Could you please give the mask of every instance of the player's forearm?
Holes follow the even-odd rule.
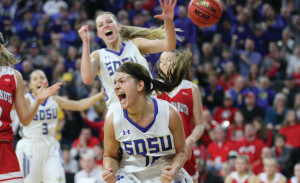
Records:
[[[199,124],[195,126],[192,132],[189,136],[188,139],[192,140],[194,142],[198,141],[202,135],[204,131],[204,125],[200,124]]]
[[[105,95],[102,91],[101,93],[99,93],[93,96],[83,99],[79,100],[78,103],[80,108],[78,109],[81,111],[87,110],[88,109],[92,106],[93,106],[99,101],[103,99]]]
[[[176,153],[172,160],[172,161],[171,165],[173,170],[175,174],[181,169],[186,161],[187,157],[186,152],[179,152],[177,153]]]
[[[166,37],[165,41],[166,51],[170,51],[175,49],[176,47],[176,33],[174,24],[173,20],[165,20],[164,23],[166,33]]]
[[[113,173],[116,174],[117,170],[118,172],[119,166],[119,161],[116,159],[108,156],[104,156],[103,163],[103,165],[104,169],[111,168],[112,168]]]
[[[86,84],[92,84],[92,83],[94,80],[93,73],[92,75],[93,71],[91,60],[90,57],[90,46],[88,42],[83,42],[83,46],[81,62],[81,73],[82,79],[85,85]]]
[[[33,104],[34,105],[32,105],[25,110],[24,111],[22,115],[18,117],[20,118],[19,119],[22,124],[22,125],[26,126],[32,121],[36,114],[39,106],[40,105],[40,101],[39,103],[36,99]]]

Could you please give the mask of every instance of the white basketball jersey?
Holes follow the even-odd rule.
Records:
[[[249,176],[247,173],[240,181],[239,175],[238,177],[238,172],[234,171],[236,172],[233,172],[230,174],[233,181],[234,179],[236,183],[246,183],[249,177]]]
[[[58,106],[57,102],[53,99],[53,96],[49,96],[43,103],[39,105],[38,110],[36,115],[29,125],[27,126],[22,126],[21,132],[21,136],[27,138],[32,138],[51,137],[55,137],[55,129],[57,125],[58,119]],[[30,98],[30,105],[34,104],[35,99],[33,95],[30,93],[28,93],[24,96]]]
[[[120,107],[114,110],[113,114],[113,118],[115,133],[116,140],[119,142],[122,149],[122,158],[120,162],[120,169],[127,174],[134,174],[137,176],[145,174],[150,175],[154,177],[160,175],[163,167],[171,164],[171,160],[175,153],[176,153],[172,134],[169,128],[169,103],[165,101],[159,99],[151,98],[154,104],[155,110],[153,121],[145,128],[139,126],[135,123],[127,116],[127,112]]]
[[[106,48],[102,49],[99,50],[100,60],[100,79],[102,82],[102,86],[104,87],[105,93],[105,98],[107,107],[109,108],[111,104],[116,102],[120,103],[114,91],[114,75],[118,67],[122,64],[126,62],[134,62],[138,63],[142,65],[150,72],[146,59],[143,57],[138,49],[134,44],[132,41],[127,41],[123,43],[120,52],[113,51]]]

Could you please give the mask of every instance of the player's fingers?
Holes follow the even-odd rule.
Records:
[[[105,181],[109,183],[113,183],[117,181],[117,177],[115,175],[111,174],[107,177],[106,176],[106,180]]]
[[[159,0],[159,2],[162,8],[164,8],[165,7],[162,1],[163,0]]]
[[[166,166],[165,165],[164,170],[171,170],[172,168],[172,166]]]
[[[177,0],[175,0],[173,4],[172,5],[173,9],[176,5],[177,3]]]
[[[173,2],[173,0],[166,0],[168,1],[168,5],[170,5],[171,6]]]
[[[163,16],[161,15],[156,15],[153,17],[159,19],[163,20]]]

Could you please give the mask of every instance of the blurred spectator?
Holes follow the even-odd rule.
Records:
[[[234,106],[239,107],[241,107],[242,106],[244,102],[243,99],[244,95],[248,93],[249,91],[246,87],[246,82],[244,77],[240,76],[236,78],[236,80],[233,87],[228,90],[230,91],[228,91],[231,95],[233,99],[234,105]]]
[[[132,23],[134,17],[138,14],[141,13],[143,4],[142,0],[137,0],[133,1],[133,10],[132,8],[129,12],[129,19]]]
[[[256,131],[256,136],[265,143],[265,146],[270,147],[271,147],[272,143],[272,132],[269,130],[267,128],[263,119],[264,118],[259,117],[256,117],[253,119],[253,123],[255,127]]]
[[[294,176],[292,177],[291,178],[288,182],[289,183],[298,183],[300,180],[300,163],[297,163],[294,167]]]
[[[226,135],[225,131],[222,127],[218,126],[216,127],[215,127],[213,131],[215,137],[214,142],[210,143],[207,150],[208,155],[207,164],[207,168],[210,172],[210,170],[214,170],[218,172],[221,168],[223,163],[227,161],[227,157],[229,153],[229,152],[232,148],[232,146],[231,142],[226,139]]]
[[[210,111],[208,110],[203,110],[203,117],[205,130],[203,134],[200,139],[203,144],[207,146],[207,145],[211,143],[213,138],[214,138],[213,131],[212,131],[216,126],[221,125],[216,121],[214,120],[212,116]]]
[[[295,16],[291,16],[289,12],[287,12],[286,17],[285,15],[288,24],[291,29],[291,31],[292,31],[294,35],[295,41],[296,44],[300,44],[300,17],[299,13],[294,15]]]
[[[45,59],[43,55],[40,53],[40,49],[37,43],[35,42],[34,42],[30,44],[29,54],[27,55],[27,59],[30,60],[31,60],[33,68],[36,69],[43,69],[44,67],[44,59]]]
[[[219,66],[221,70],[221,73],[224,73],[226,69],[226,64],[229,62],[233,62],[235,65],[235,61],[234,56],[231,52],[227,47],[223,47],[222,50],[221,56],[222,54],[222,56],[220,60]],[[236,68],[235,69],[236,71]]]
[[[97,144],[99,145],[95,145],[93,149],[93,153],[95,158],[95,164],[99,167],[97,168],[103,169],[103,161],[104,149],[103,144]]]
[[[64,167],[66,174],[76,174],[74,173],[78,172],[78,167],[79,169],[78,163],[75,159],[71,158],[70,149],[71,148],[64,147],[66,148],[62,148],[62,155],[64,162]]]
[[[44,3],[43,8],[44,12],[48,15],[51,16],[51,15],[59,13],[59,11],[61,7],[67,9],[68,7],[67,3],[62,0],[48,0]]]
[[[109,1],[104,1],[104,7],[106,10],[107,11],[108,11],[114,14],[117,14],[119,10],[121,10],[125,5],[126,1],[120,0],[107,0]]]
[[[72,31],[71,26],[69,22],[65,21],[63,22],[62,23],[62,32],[59,34],[58,35],[60,39],[60,44],[63,48],[68,49],[68,47],[74,45],[75,41],[77,37],[77,33],[73,30]]]
[[[203,104],[210,110],[214,110],[216,106],[220,106],[223,104],[222,100],[223,102],[224,91],[222,87],[218,83],[217,73],[213,73],[209,75],[209,84],[205,89],[205,97],[203,101]]]
[[[279,134],[278,133],[275,137],[275,146],[272,147],[272,155],[277,161],[280,167],[282,172],[286,172],[284,173],[287,174],[289,167],[292,164],[291,159],[292,152],[292,148],[288,146],[286,146],[286,139],[285,135]]]
[[[219,64],[219,58],[213,54],[212,44],[208,42],[204,42],[206,43],[203,43],[201,51],[200,60],[200,65],[203,66],[207,63],[211,63],[213,67],[213,68],[217,68]]]
[[[282,32],[286,25],[281,15],[279,14],[276,15],[276,13],[273,8],[272,6],[268,6],[264,13],[265,17],[265,22],[267,26],[268,36],[269,36],[269,40],[273,41],[277,41],[281,39],[281,36]]]
[[[232,124],[229,127],[227,133],[227,138],[231,141],[235,142],[237,141],[241,141],[243,139],[244,135],[243,131],[244,121],[244,117],[241,111],[236,111],[234,115],[234,119]]]
[[[256,175],[257,175],[263,172],[264,170],[263,160],[267,158],[272,158],[273,156],[272,157],[272,152],[270,148],[268,147],[264,147],[261,152],[261,160],[253,164],[251,168],[252,172]]]
[[[254,125],[251,123],[246,123],[244,129],[244,133],[245,137],[238,143],[237,144],[237,150],[240,155],[244,155],[248,156],[249,159],[249,163],[251,166],[261,160],[261,152],[264,146],[264,144],[261,140],[256,137],[256,133]]]
[[[288,108],[292,108],[294,107],[295,95],[300,92],[300,88],[296,86],[296,82],[294,77],[292,75],[288,75],[285,79],[284,83],[285,85],[285,86],[282,90],[282,92],[286,95],[287,99],[286,104]],[[293,66],[296,67],[296,66],[297,65]]]
[[[240,58],[238,62],[239,66],[239,72],[243,77],[247,77],[249,74],[249,69],[252,64],[256,64],[259,65],[261,61],[261,57],[259,53],[254,51],[255,47],[254,41],[253,40],[248,38],[245,43],[245,50],[242,50],[238,51]]]
[[[293,33],[292,33],[290,28],[288,27],[287,27],[283,30],[282,34],[282,38],[281,40],[277,42],[278,47],[279,47],[281,52],[284,54],[291,54],[293,53],[293,49],[295,45],[295,42],[293,38],[291,37],[293,37]]]
[[[251,39],[254,41],[255,45],[255,51],[259,53],[263,57],[267,54],[267,50],[268,34],[266,30],[263,27],[261,23],[254,25],[253,35],[250,35]]]
[[[65,71],[68,72],[74,72],[72,71],[76,70],[75,66],[77,55],[77,50],[74,46],[70,46],[68,49],[67,55],[65,59],[64,58]]]
[[[33,69],[32,70],[32,65],[30,61],[26,60],[22,62],[22,69],[21,73],[23,77],[24,80],[29,81],[29,78],[31,73]]]
[[[258,86],[259,72],[259,66],[256,64],[252,64],[250,67],[249,71],[248,82],[248,86],[251,87],[256,87]]]
[[[32,41],[33,37],[35,33],[34,31],[34,27],[37,25],[37,21],[33,19],[32,15],[32,11],[31,10],[27,10],[23,15],[23,19],[16,24],[15,27],[15,31],[16,33],[22,41]]]
[[[229,163],[226,162],[222,164],[222,167],[220,172],[222,180],[223,183],[228,175],[229,176],[233,169],[229,164]]]
[[[228,155],[227,160],[227,162],[225,163],[223,163],[222,167],[223,169],[223,165],[225,164],[229,164],[230,168],[230,170],[234,170],[235,162],[238,156],[239,156],[238,152],[234,151],[236,150],[231,150]],[[220,173],[222,174],[222,173],[222,168]],[[224,179],[226,178],[225,176]]]
[[[240,156],[236,159],[235,164],[235,171],[232,172],[226,177],[225,182],[226,183],[246,182],[250,182],[248,183],[254,182],[255,178],[255,176],[251,174],[250,170],[249,172],[250,167],[249,166],[249,162],[248,157],[244,156]]]
[[[227,91],[232,87],[234,86],[235,82],[239,75],[234,64],[234,63],[229,61],[229,62],[226,63],[225,66],[224,74],[221,75],[218,80],[218,84],[222,86],[223,87],[225,91]]]
[[[197,162],[197,167],[199,174],[198,183],[221,183],[223,182],[221,178],[209,171],[207,171],[207,168],[205,160],[201,159],[200,158]]]
[[[255,117],[259,117],[264,118],[265,114],[265,110],[257,105],[256,102],[256,97],[254,93],[252,92],[248,92],[245,97],[245,107],[244,105],[241,109],[242,114],[243,113],[245,120],[246,123],[251,123]]]
[[[49,32],[47,32],[46,33],[45,28],[43,24],[37,24],[37,26],[35,28],[35,35],[33,39],[35,40],[41,49],[42,50],[44,51],[47,46],[51,43],[51,38]]]
[[[287,69],[286,71],[288,75],[291,75],[294,71],[294,70],[300,66],[300,45],[296,45],[294,48],[294,54],[291,56],[290,57],[288,62]]]
[[[238,108],[233,106],[233,101],[232,97],[230,93],[225,93],[224,99],[223,102],[223,106],[217,107],[215,110],[214,119],[220,124],[225,121],[229,121],[232,125],[234,121],[234,117],[235,113],[238,109]]]
[[[298,122],[298,120],[296,114],[294,110],[289,110],[286,114],[283,124],[279,131],[279,133],[284,135],[286,138],[286,144],[294,148],[299,148],[300,146],[300,132],[299,134],[300,129],[300,125]]]
[[[85,156],[84,155],[92,152],[95,145],[99,144],[99,142],[97,138],[92,136],[91,131],[91,129],[87,128],[82,128],[79,138],[76,139],[73,144],[71,151],[71,157],[74,158],[78,156],[81,157]]]
[[[277,93],[274,100],[273,107],[267,109],[265,117],[265,123],[267,124],[267,128],[270,130],[276,130],[278,131],[283,123],[285,115],[287,111],[286,104],[286,96],[282,93]]]
[[[0,31],[1,31],[7,35],[9,36],[12,35],[12,26],[15,21],[16,21],[18,13],[17,4],[15,1],[11,0],[2,0],[0,3]]]
[[[295,100],[294,107],[297,117],[297,121],[300,121],[300,93],[297,93],[295,97]]]
[[[89,182],[98,183],[104,183],[104,181],[102,175],[103,171],[95,167],[95,162],[93,156],[89,154],[85,154],[80,161],[80,162],[82,169],[82,170],[76,173],[75,176],[75,183],[85,183]]]
[[[268,77],[262,76],[264,77],[260,77],[259,82],[259,87],[257,97],[257,102],[256,102],[258,106],[263,108],[267,109],[272,106],[273,102],[274,99],[276,94],[275,90],[270,87],[270,81]]]
[[[277,161],[273,158],[265,158],[263,164],[264,162],[264,172],[259,174],[256,178],[256,181],[254,182],[271,182],[282,183],[286,183],[287,181],[285,177],[280,173],[278,171],[278,166]]]
[[[92,128],[97,130],[98,132],[99,130],[99,142],[102,143],[103,143],[104,139],[104,122],[105,122],[104,120],[100,121],[90,121],[86,116],[85,114],[84,120],[86,124],[87,122],[88,126],[90,126]]]

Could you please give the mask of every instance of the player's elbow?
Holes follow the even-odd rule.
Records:
[[[82,76],[82,80],[85,85],[89,85],[93,84],[94,79],[91,77],[86,77]]]
[[[168,46],[167,44],[166,51],[171,51],[175,49],[176,49],[176,44],[169,44]]]

